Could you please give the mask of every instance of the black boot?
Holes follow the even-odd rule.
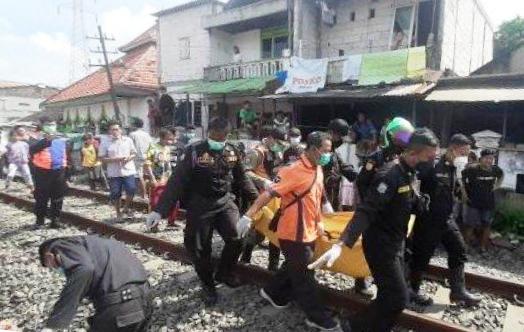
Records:
[[[202,285],[202,289],[201,296],[203,301],[206,306],[213,306],[217,304],[218,300],[218,294],[217,294],[215,286]]]
[[[34,224],[34,229],[38,229],[42,228],[45,224],[45,217],[37,216],[35,226]]]
[[[455,303],[462,303],[466,306],[473,306],[478,304],[481,300],[481,298],[470,293],[466,290],[465,283],[465,278],[464,265],[450,270],[450,277],[449,279],[451,292],[450,293],[450,302]]]
[[[55,229],[60,229],[61,227],[59,223],[58,218],[51,218],[51,221],[50,228]]]
[[[354,291],[358,294],[368,298],[372,298],[374,294],[372,289],[370,287],[370,283],[364,278],[356,278],[355,281]]]
[[[410,302],[416,305],[421,306],[429,306],[433,304],[433,299],[426,294],[420,291],[420,287],[422,280],[422,272],[412,272],[410,276],[410,281],[411,287],[409,291]]]

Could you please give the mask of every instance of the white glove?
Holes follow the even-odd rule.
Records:
[[[330,214],[334,213],[334,210],[330,202],[327,202],[322,205],[322,213],[325,214]]]
[[[265,179],[263,183],[264,185],[264,190],[268,191],[271,187],[273,184],[273,182],[271,180]]]
[[[237,224],[237,232],[240,238],[244,238],[250,229],[251,227],[252,219],[244,215],[239,220]]]
[[[153,227],[157,226],[162,218],[160,214],[154,211],[147,215],[146,220],[146,228],[147,230],[151,230]]]
[[[315,261],[312,263],[308,265],[308,269],[313,270],[319,269],[320,268],[325,265],[329,268],[333,265],[335,261],[339,258],[342,252],[342,245],[340,244],[335,244],[327,251]]]

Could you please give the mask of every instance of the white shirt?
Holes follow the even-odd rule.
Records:
[[[133,154],[136,154],[137,152],[134,145],[132,140],[128,137],[123,136],[118,139],[113,139],[107,144],[101,146],[99,153],[100,157],[116,158],[129,157]],[[136,170],[134,161],[132,160],[124,164],[120,161],[110,162],[107,163],[107,177],[124,177],[131,176],[136,174]]]
[[[129,136],[133,142],[136,149],[136,155],[137,153],[136,160],[139,161],[145,161],[146,157],[146,154],[149,147],[152,142],[152,138],[151,137],[148,133],[141,129],[139,129],[129,134]]]

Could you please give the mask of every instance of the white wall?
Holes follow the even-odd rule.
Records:
[[[442,47],[441,70],[449,69],[461,76],[466,76],[484,64],[492,60],[493,52],[493,32],[482,12],[477,5],[476,0],[443,0],[443,7],[444,16],[440,23],[443,24]]]
[[[211,45],[208,31],[202,28],[201,22],[202,16],[212,14],[214,9],[214,5],[210,4],[192,8],[182,11],[164,15],[158,18],[158,22],[160,37],[160,77],[162,83],[200,79],[203,77],[203,68],[209,66],[210,62],[210,49]],[[190,41],[190,59],[180,59],[180,52],[179,39],[189,37]]]
[[[240,50],[242,56],[243,62],[256,61],[261,59],[261,31],[257,29],[258,30],[251,30],[244,32],[239,33],[232,36],[232,44],[238,46]]]
[[[339,48],[344,50],[346,55],[353,54],[360,54],[385,51],[389,50],[390,37],[396,8],[409,5],[413,2],[409,0],[402,0],[396,1],[394,6],[390,1],[371,2],[366,0],[350,0],[338,2],[337,8],[335,6],[337,23],[331,27],[325,24],[321,24],[321,46],[322,57],[337,57]],[[375,9],[375,17],[369,19],[369,9]],[[350,20],[351,12],[355,12],[355,22]]]
[[[124,126],[128,126],[131,117],[136,117],[141,118],[144,122],[144,129],[149,129],[149,121],[147,115],[148,111],[147,100],[150,97],[140,97],[138,98],[127,98],[118,100],[119,110],[120,108],[121,119]],[[115,115],[113,105],[111,101],[105,101],[107,102],[102,102],[79,106],[64,107],[63,112],[65,120],[67,112],[69,112],[72,121],[75,121],[77,109],[81,118],[85,120],[88,113],[88,109],[90,110],[92,119],[96,122],[101,119],[102,109],[103,105],[108,119],[112,119]]]
[[[34,98],[14,96],[0,96],[0,123],[9,123],[30,115],[36,112],[40,111],[39,104],[44,101],[44,99],[38,98]]]
[[[231,63],[233,58],[233,45],[232,38],[231,34],[217,29],[212,29],[210,32],[210,45],[211,49],[210,56],[210,66],[216,66],[224,64]]]

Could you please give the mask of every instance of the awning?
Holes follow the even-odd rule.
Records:
[[[321,91],[314,93],[290,94],[281,94],[267,95],[259,98],[264,99],[287,100],[316,99],[338,99],[365,100],[373,98],[390,98],[414,96],[421,96],[431,90],[435,85],[434,83],[419,83],[415,84],[378,87],[356,87],[352,89],[332,89]]]
[[[456,88],[454,89],[450,88],[440,89],[438,88],[433,91],[426,97],[425,101],[448,102],[495,102],[524,101],[524,87],[516,88],[495,88],[483,87],[481,88]]]
[[[199,81],[176,87],[169,92],[176,93],[184,93],[195,94],[199,93],[204,94],[221,94],[236,93],[254,91],[261,91],[266,87],[266,83],[274,79],[274,77],[262,77],[239,79],[234,80],[210,82],[204,81]]]

